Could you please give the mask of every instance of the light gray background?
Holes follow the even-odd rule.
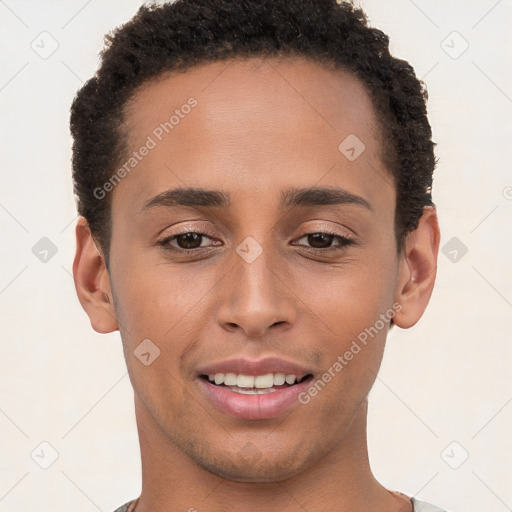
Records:
[[[429,111],[440,161],[433,190],[440,217],[442,237],[436,289],[423,319],[411,330],[391,332],[382,368],[370,398],[369,445],[373,472],[386,485],[457,512],[512,511],[511,367],[512,270],[512,204],[511,139],[512,127],[511,0],[386,0],[362,1],[372,23],[390,34],[393,53],[412,62],[418,75],[426,80],[430,96]],[[68,131],[68,109],[78,87],[95,72],[104,33],[132,17],[140,3],[136,0],[42,1],[0,0],[0,227],[2,237],[0,275],[1,352],[0,365],[0,510],[4,512],[50,511],[109,512],[140,492],[140,464],[131,386],[126,372],[119,334],[101,335],[94,332],[76,297],[71,273],[76,216],[70,176],[71,140]],[[49,238],[58,251],[45,255],[32,248],[44,237]],[[191,496],[191,504],[201,511],[201,501]],[[54,449],[59,456],[48,469],[41,468],[51,462]]]

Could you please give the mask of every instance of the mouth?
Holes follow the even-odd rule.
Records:
[[[266,420],[278,417],[286,412],[290,413],[292,408],[303,407],[298,397],[309,387],[314,374],[302,371],[294,373],[278,372],[271,373],[249,374],[256,373],[251,371],[246,373],[223,372],[219,371],[204,373],[200,373],[198,381],[204,398],[216,411],[229,416],[245,420]]]
[[[202,375],[200,377],[215,386],[224,388],[232,392],[247,395],[262,395],[270,393],[274,393],[280,390],[295,386],[314,377],[310,373],[299,376],[293,374],[277,373],[270,373],[262,375],[253,375],[229,373],[214,373],[216,374]]]

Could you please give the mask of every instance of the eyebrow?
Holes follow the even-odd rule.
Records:
[[[312,187],[308,188],[289,188],[281,194],[280,209],[284,208],[331,205],[359,205],[373,212],[374,210],[371,204],[363,198],[338,187]],[[187,188],[178,188],[165,191],[146,201],[142,209],[143,211],[156,207],[174,207],[179,206],[202,207],[227,208],[231,205],[231,199],[229,193],[219,190],[210,190],[192,187]]]

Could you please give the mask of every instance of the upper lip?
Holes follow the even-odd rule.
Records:
[[[268,357],[257,360],[253,360],[245,358],[236,358],[213,363],[203,367],[199,371],[199,375],[213,375],[219,373],[227,373],[242,374],[254,376],[275,373],[283,373],[287,375],[294,375],[297,377],[302,377],[308,374],[312,373],[309,369],[302,365],[275,357]]]

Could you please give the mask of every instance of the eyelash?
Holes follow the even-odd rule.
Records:
[[[324,231],[316,231],[304,234],[298,240],[308,236],[318,234],[331,236],[335,237],[333,241],[337,241],[340,245],[326,248],[318,248],[311,247],[307,248],[312,250],[317,253],[340,252],[346,250],[347,247],[356,243],[353,239],[340,235],[333,231],[326,230]],[[158,245],[163,247],[166,250],[182,254],[186,253],[190,254],[208,249],[208,247],[200,247],[189,249],[185,249],[172,246],[169,243],[175,240],[180,236],[181,236],[193,233],[198,235],[201,237],[212,238],[205,234],[205,233],[193,231],[184,231],[165,238],[157,242]]]

